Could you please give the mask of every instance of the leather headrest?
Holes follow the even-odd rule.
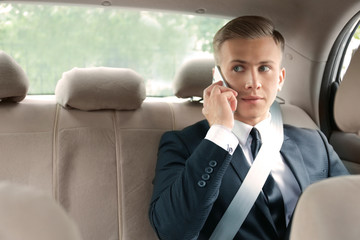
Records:
[[[0,101],[8,101],[19,102],[23,100],[26,96],[29,86],[29,82],[27,77],[24,71],[16,61],[4,52],[0,50]]]
[[[139,108],[146,97],[146,93],[144,81],[142,77],[134,71],[130,69],[122,68],[94,67],[96,68],[75,68],[63,74],[56,87],[55,93],[57,102],[64,107],[69,107],[87,111],[94,110],[108,109],[123,110],[131,110]]]
[[[355,133],[360,135],[360,108],[358,105],[360,102],[360,96],[359,92],[360,88],[360,50],[357,50],[353,56],[350,64],[338,89],[336,93],[334,105],[334,117],[337,125],[342,131],[350,133]]]
[[[203,90],[207,87],[212,83],[212,70],[215,65],[214,58],[195,58],[197,59],[192,59],[185,62],[180,68],[175,77],[174,88],[175,97],[176,96],[180,98],[199,97],[203,97]]]

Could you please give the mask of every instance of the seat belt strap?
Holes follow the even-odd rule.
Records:
[[[243,182],[234,197],[223,216],[220,220],[210,238],[210,240],[229,240],[234,238],[250,211],[262,189],[271,171],[276,155],[279,154],[284,138],[283,133],[283,124],[280,106],[275,100],[270,109],[271,117],[271,129],[272,133],[266,136],[262,137],[262,145],[257,156],[247,174]]]

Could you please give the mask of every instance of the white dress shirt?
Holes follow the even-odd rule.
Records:
[[[213,142],[229,152],[229,154],[233,154],[238,144],[239,144],[250,166],[252,165],[253,159],[251,152],[251,142],[252,138],[249,134],[253,126],[244,123],[239,121],[235,120],[234,127],[232,131],[224,126],[216,125],[211,126],[205,138]],[[285,206],[285,210],[286,224],[288,224],[290,220],[299,197],[301,193],[300,187],[295,177],[279,152],[272,170],[270,171],[282,194]],[[271,115],[266,119],[254,126],[259,131],[261,136],[264,136],[269,133]],[[232,132],[237,132],[236,135]]]

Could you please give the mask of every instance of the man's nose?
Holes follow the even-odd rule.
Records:
[[[245,88],[248,89],[258,89],[262,87],[260,86],[262,86],[256,73],[255,72],[251,72],[247,78],[245,85]]]

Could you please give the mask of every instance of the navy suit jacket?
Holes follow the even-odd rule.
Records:
[[[207,121],[203,120],[180,131],[167,132],[162,137],[159,148],[153,194],[149,213],[150,221],[160,239],[208,239],[230,203],[244,178],[240,172],[241,167],[236,160],[243,154],[239,146],[232,155],[212,142],[204,138],[209,128]],[[293,127],[288,125],[284,125],[284,140],[281,150],[281,154],[294,175],[302,191],[315,182],[329,177],[348,174],[348,172],[324,136],[320,131]],[[234,239],[279,239],[273,220],[263,197],[260,195]],[[204,173],[210,175],[209,179],[203,177]]]

